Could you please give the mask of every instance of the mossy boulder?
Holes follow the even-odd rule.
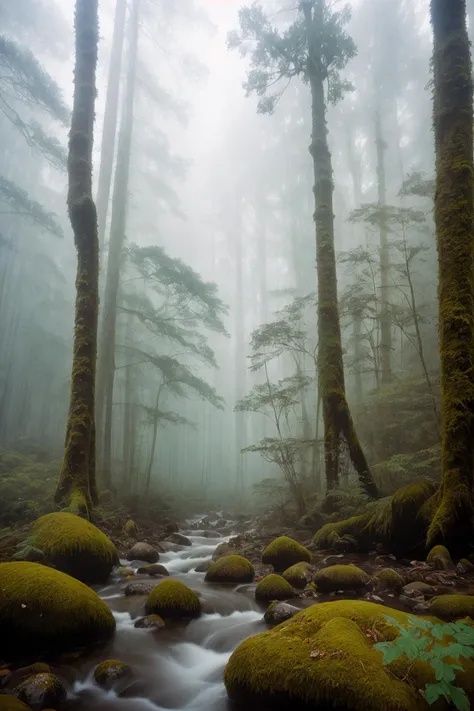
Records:
[[[282,536],[273,540],[265,549],[262,555],[262,563],[272,565],[277,572],[282,572],[297,563],[302,562],[311,563],[311,555],[310,551],[292,538],[286,536]]]
[[[231,555],[221,558],[212,564],[206,572],[205,581],[217,583],[248,583],[253,581],[255,574],[254,566],[244,557],[237,555]]]
[[[474,595],[449,594],[434,597],[431,601],[429,607],[429,613],[444,620],[449,621],[469,617],[474,621]]]
[[[177,619],[194,618],[200,616],[201,612],[201,603],[196,593],[181,582],[174,579],[165,579],[156,586],[154,588],[148,596],[146,603],[146,614],[157,614],[165,619]]]
[[[455,567],[450,554],[448,550],[445,546],[441,545],[437,545],[432,548],[428,554],[426,561],[430,566],[438,570],[454,570]]]
[[[152,546],[145,542],[138,542],[130,549],[127,555],[127,559],[130,561],[135,560],[139,560],[144,561],[151,564],[158,562],[160,556],[158,551]]]
[[[111,689],[124,682],[129,680],[133,675],[131,667],[127,664],[119,660],[106,660],[99,664],[94,671],[94,681],[99,685],[107,690]]]
[[[279,709],[310,709],[356,711],[427,711],[427,703],[419,691],[427,684],[435,681],[434,673],[429,662],[410,660],[404,655],[386,667],[382,662],[382,653],[373,648],[374,642],[393,641],[399,632],[387,622],[386,616],[391,616],[404,625],[408,625],[408,614],[378,604],[362,601],[341,600],[314,605],[273,629],[247,639],[232,654],[225,670],[224,679],[229,697],[233,700],[260,708],[273,708],[276,702]],[[470,700],[474,700],[474,663],[470,660],[463,661],[465,672],[457,672],[455,684],[465,689]]]
[[[461,574],[472,573],[474,573],[474,564],[470,560],[466,558],[462,558],[458,563],[456,567],[457,571]]]
[[[90,587],[61,572],[36,563],[20,562],[0,563],[0,639],[8,640],[8,653],[11,658],[19,656],[64,652],[83,646],[88,646],[112,635],[115,629],[115,621],[112,613],[108,607]]]
[[[370,576],[355,565],[333,565],[321,570],[317,571],[313,577],[313,581],[315,584],[318,592],[325,593],[329,593],[341,590],[357,590],[366,587],[370,580]]]
[[[14,689],[12,693],[25,703],[34,711],[42,711],[45,709],[58,709],[61,703],[66,697],[66,690],[58,678],[53,673],[40,673],[30,676],[20,683],[20,685]]]
[[[284,600],[292,598],[295,594],[291,585],[282,576],[275,574],[270,574],[262,579],[258,584],[255,591],[255,596],[257,600],[263,602]]]
[[[87,520],[73,514],[65,512],[56,512],[41,517],[33,525],[27,539],[26,544],[42,551],[48,564],[61,571],[86,583],[97,583],[106,582],[114,566],[118,564],[119,558],[116,547],[105,534]]]
[[[32,711],[29,707],[13,695],[0,694],[0,711]]]
[[[138,527],[136,523],[131,519],[129,519],[125,524],[123,528],[123,530],[124,534],[130,537],[135,538],[138,534]]]
[[[165,626],[165,622],[159,615],[153,614],[138,619],[135,621],[134,626],[135,628],[146,629],[163,629]]]
[[[138,574],[146,574],[150,576],[169,576],[169,572],[163,565],[157,564],[149,564],[149,565],[138,568],[137,571]]]
[[[311,581],[311,576],[308,563],[304,562],[300,562],[288,568],[283,572],[282,576],[293,588],[301,589],[305,587],[307,583]]]
[[[317,531],[313,539],[314,543],[321,549],[333,549],[336,542],[341,538],[348,535],[358,542],[359,547],[364,548],[364,542],[366,537],[364,534],[365,528],[371,520],[371,514],[361,514],[363,515],[354,516],[339,522],[326,523],[321,529]]]
[[[376,585],[379,590],[390,590],[396,592],[401,592],[405,584],[405,580],[398,572],[391,568],[384,568],[375,575],[375,579]]]

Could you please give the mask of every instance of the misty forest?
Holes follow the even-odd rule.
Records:
[[[0,711],[425,711],[474,710],[474,128],[473,79],[474,0],[102,0],[100,0],[0,0],[0,694]]]

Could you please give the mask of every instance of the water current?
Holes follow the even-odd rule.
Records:
[[[265,630],[267,626],[262,621],[263,611],[255,601],[252,585],[220,586],[204,582],[204,573],[195,572],[195,568],[211,557],[217,545],[228,539],[202,537],[203,531],[197,530],[187,534],[193,545],[189,547],[174,546],[174,550],[160,554],[160,563],[166,567],[172,577],[183,582],[199,594],[204,609],[200,618],[189,623],[171,626],[162,630],[134,628],[134,621],[143,614],[145,596],[125,596],[124,589],[129,582],[113,576],[107,585],[95,590],[113,611],[117,626],[115,637],[104,647],[71,666],[61,668],[61,676],[67,683],[69,692],[67,707],[71,711],[221,711],[228,709],[228,702],[223,682],[223,672],[227,661],[235,647],[247,637]],[[96,664],[105,659],[117,659],[131,665],[135,673],[134,680],[118,694],[112,691],[105,691],[93,681],[92,675]],[[135,569],[144,563],[139,561],[121,563]],[[158,583],[159,579],[137,576],[135,580],[144,579]]]

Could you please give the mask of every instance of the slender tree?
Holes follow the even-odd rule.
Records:
[[[259,5],[255,4],[239,11],[241,33],[233,32],[229,38],[229,47],[239,47],[245,53],[248,40],[253,40],[252,68],[247,81],[247,93],[256,92],[261,98],[258,109],[262,112],[272,112],[282,93],[269,95],[268,90],[279,79],[289,80],[298,75],[310,86],[312,106],[312,131],[310,152],[313,159],[318,290],[318,311],[319,373],[325,434],[325,464],[328,489],[338,485],[341,460],[344,453],[348,452],[361,484],[371,497],[376,497],[378,492],[356,432],[346,398],[341,333],[338,305],[334,231],[332,163],[327,138],[328,131],[326,119],[327,101],[337,102],[351,86],[341,78],[340,72],[357,51],[354,44],[344,28],[351,15],[347,7],[336,13],[325,0],[303,0],[299,3],[295,22],[280,33],[270,22]]]
[[[380,114],[377,112],[375,121],[376,131],[377,177],[379,217],[380,252],[380,324],[381,380],[382,384],[389,384],[392,379],[391,356],[392,345],[391,328],[389,276],[390,260],[386,214],[386,183],[384,154],[386,149],[386,145],[383,139]]]
[[[55,499],[57,503],[68,504],[73,511],[87,515],[90,505],[97,502],[95,474],[95,416],[94,409],[98,308],[98,285],[99,267],[97,215],[92,195],[92,155],[98,43],[98,0],[76,0],[75,13],[75,46],[76,60],[74,80],[75,86],[72,119],[69,141],[68,174],[69,178],[68,209],[78,256],[71,392],[67,422],[64,458]]]
[[[433,65],[434,79],[433,119],[435,138],[436,174],[435,215],[439,272],[439,315],[442,421],[442,482],[435,511],[428,533],[428,545],[442,542],[453,548],[464,545],[472,534],[474,473],[474,307],[473,252],[474,183],[473,178],[473,92],[470,47],[466,26],[466,0],[431,0],[431,17],[434,39]]]
[[[107,266],[103,314],[102,312],[99,346],[97,401],[97,420],[99,436],[100,473],[105,487],[109,488],[111,483],[112,408],[115,371],[115,348],[117,301],[119,292],[119,284],[125,238],[128,192],[133,126],[133,111],[136,81],[136,71],[138,44],[140,0],[134,0],[129,21],[129,55],[126,86],[123,100],[124,104],[118,141],[117,158],[115,173],[110,232],[110,242]]]
[[[101,157],[98,182],[97,197],[97,208],[99,232],[99,244],[102,251],[104,246],[107,216],[111,186],[117,122],[123,49],[126,11],[126,0],[116,0],[116,6],[112,46],[110,58],[101,147]]]

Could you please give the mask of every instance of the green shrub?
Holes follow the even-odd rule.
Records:
[[[465,691],[452,683],[455,679],[456,671],[464,671],[463,666],[456,663],[461,657],[467,659],[474,657],[474,628],[462,622],[441,624],[414,617],[408,617],[408,627],[402,624],[392,617],[386,616],[386,620],[399,631],[399,635],[394,641],[377,643],[373,646],[383,653],[383,664],[388,665],[403,655],[407,656],[409,660],[420,660],[429,662],[435,672],[436,682],[425,684],[425,699],[429,705],[434,704],[439,698],[444,697],[448,702],[452,702],[459,711],[469,711],[470,703]]]

